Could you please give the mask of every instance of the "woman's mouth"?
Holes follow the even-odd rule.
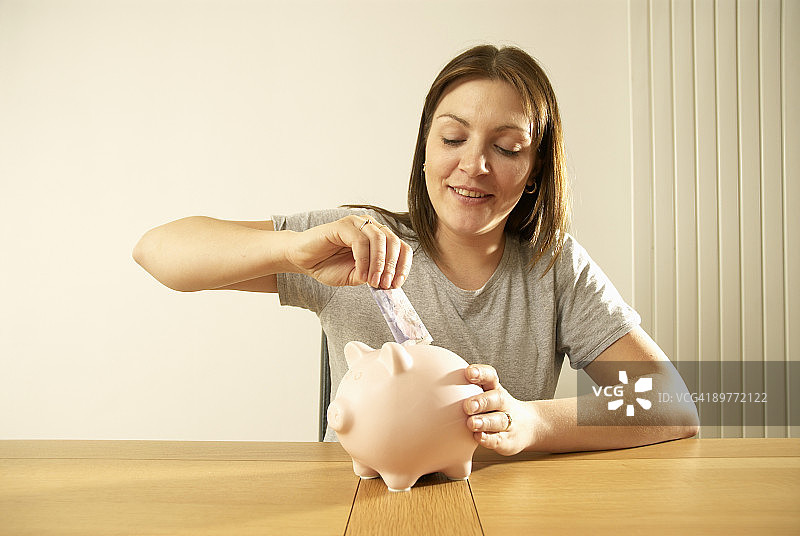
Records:
[[[467,189],[455,187],[450,187],[454,192],[463,197],[474,198],[484,198],[489,196],[489,194]]]

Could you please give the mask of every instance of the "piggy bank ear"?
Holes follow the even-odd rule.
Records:
[[[413,365],[413,358],[409,352],[402,346],[394,342],[387,342],[382,347],[380,352],[379,359],[393,376],[394,375],[410,370]]]
[[[358,341],[349,341],[344,348],[345,357],[349,367],[352,368],[353,364],[362,358],[366,354],[374,351],[374,349],[363,343]]]

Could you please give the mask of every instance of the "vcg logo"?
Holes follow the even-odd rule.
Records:
[[[608,410],[615,411],[620,408],[623,404],[624,389],[622,385],[614,386],[591,386],[595,396],[600,396],[601,392],[607,398],[617,397],[613,400],[608,402]],[[646,392],[652,390],[652,378],[639,378],[634,385],[634,393],[640,393]],[[653,404],[649,400],[637,397],[635,400],[643,409],[649,410]],[[628,385],[627,371],[621,370],[619,373],[619,380],[624,385]],[[634,404],[626,404],[626,416],[634,416]]]

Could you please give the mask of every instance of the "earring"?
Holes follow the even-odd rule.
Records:
[[[426,164],[427,163],[423,162],[422,169],[423,173],[427,172],[426,171]]]
[[[536,192],[537,188],[537,186],[535,182],[534,184],[530,186],[530,187],[526,184],[524,188],[524,192],[528,194],[532,194]]]

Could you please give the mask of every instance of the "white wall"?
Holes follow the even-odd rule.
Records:
[[[144,230],[193,213],[233,219],[253,219],[352,202],[369,202],[401,210],[423,96],[437,72],[453,55],[478,42],[520,45],[544,64],[559,95],[575,192],[575,233],[629,299],[632,291],[630,202],[631,169],[626,2],[622,0],[382,2],[4,0],[0,10],[0,438],[316,440],[319,328],[313,313],[278,306],[276,296],[232,292],[176,293],[159,285],[130,259],[131,249]],[[568,375],[560,394],[575,390]]]

